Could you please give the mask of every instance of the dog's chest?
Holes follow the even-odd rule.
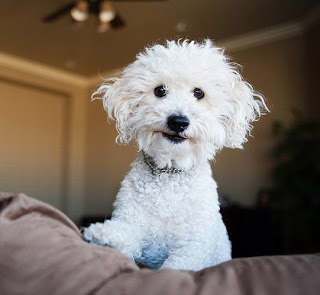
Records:
[[[175,220],[181,222],[195,215],[199,210],[203,212],[210,211],[217,205],[216,188],[216,184],[210,175],[202,175],[182,173],[178,174],[169,174],[153,175],[145,171],[144,172],[138,169],[133,169],[133,173],[129,173],[122,184],[122,191],[134,201],[139,210],[145,210],[144,214],[158,217],[162,220],[166,219]]]
[[[195,219],[202,224],[211,219],[213,215],[219,210],[217,194],[217,186],[211,175],[211,170],[209,164],[198,167],[187,173],[183,172],[174,174],[163,173],[159,175],[153,175],[147,165],[139,158],[132,164],[132,168],[123,181],[115,203],[115,210],[112,216],[117,216],[124,215],[143,227],[148,226],[156,231],[180,231],[183,226],[189,224],[194,224]]]
[[[150,207],[158,212],[163,214],[172,212],[172,210],[178,207],[181,202],[186,201],[195,193],[193,185],[188,181],[177,175],[156,175],[158,176],[142,179],[140,182],[136,183],[137,196],[136,199],[140,202],[142,206]]]

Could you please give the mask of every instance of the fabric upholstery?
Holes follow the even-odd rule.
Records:
[[[198,272],[166,270],[155,271],[147,269],[141,269],[132,261],[117,251],[111,248],[90,245],[84,241],[77,227],[63,213],[47,204],[31,198],[23,194],[0,193],[0,295],[31,294],[89,294],[93,295],[104,294],[191,294],[219,294],[223,295],[258,294],[288,295],[301,294],[319,294],[320,286],[320,258],[318,254],[248,258],[236,259]]]

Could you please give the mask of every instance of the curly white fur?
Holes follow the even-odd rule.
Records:
[[[123,181],[115,203],[115,209],[111,220],[91,225],[84,230],[84,238],[98,244],[109,244],[136,261],[154,268],[167,268],[197,270],[223,262],[231,258],[231,245],[219,211],[216,182],[212,179],[209,160],[213,159],[216,152],[224,147],[241,148],[252,127],[251,122],[255,121],[267,108],[262,96],[254,92],[250,84],[242,80],[236,65],[230,62],[221,49],[213,45],[212,41],[206,39],[202,44],[186,40],[181,42],[167,41],[166,46],[156,45],[137,55],[137,59],[124,70],[120,77],[108,80],[92,95],[103,99],[103,105],[110,118],[114,120],[119,134],[117,140],[121,143],[127,144],[136,139],[139,149],[151,157],[158,168],[175,168],[183,170],[179,173],[154,175],[140,153]],[[189,125],[182,130],[173,132],[168,125],[168,118],[173,115],[186,117]],[[166,91],[164,97],[156,97],[154,90],[161,84]],[[195,88],[204,91],[204,97],[198,100],[194,93]],[[177,142],[169,137],[175,134],[182,140]]]

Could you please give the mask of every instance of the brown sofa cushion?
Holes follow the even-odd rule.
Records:
[[[153,271],[146,269],[140,269],[129,259],[114,249],[89,245],[82,238],[76,226],[62,213],[53,207],[21,194],[1,193],[0,198],[0,295],[29,294],[89,294],[93,295],[102,294],[219,294],[227,295],[240,294],[289,294],[319,294],[320,286],[320,255],[302,255],[237,259],[197,272],[166,270]]]

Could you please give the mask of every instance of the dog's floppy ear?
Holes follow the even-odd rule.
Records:
[[[132,115],[132,111],[130,107],[130,100],[128,96],[128,92],[123,90],[123,82],[121,78],[110,78],[96,90],[92,95],[92,99],[97,99],[99,98],[103,100],[103,105],[105,110],[108,114],[108,117],[115,122],[118,133],[117,142],[124,144],[128,144],[132,141],[134,136],[132,130],[130,127],[130,120],[129,120]]]
[[[236,72],[236,77],[231,86],[228,94],[229,98],[229,112],[224,116],[226,132],[226,137],[225,146],[233,148],[242,148],[243,143],[247,142],[247,135],[250,134],[252,127],[251,123],[258,120],[263,113],[268,110],[264,100],[263,96],[255,92],[250,84],[242,80],[240,75]]]

